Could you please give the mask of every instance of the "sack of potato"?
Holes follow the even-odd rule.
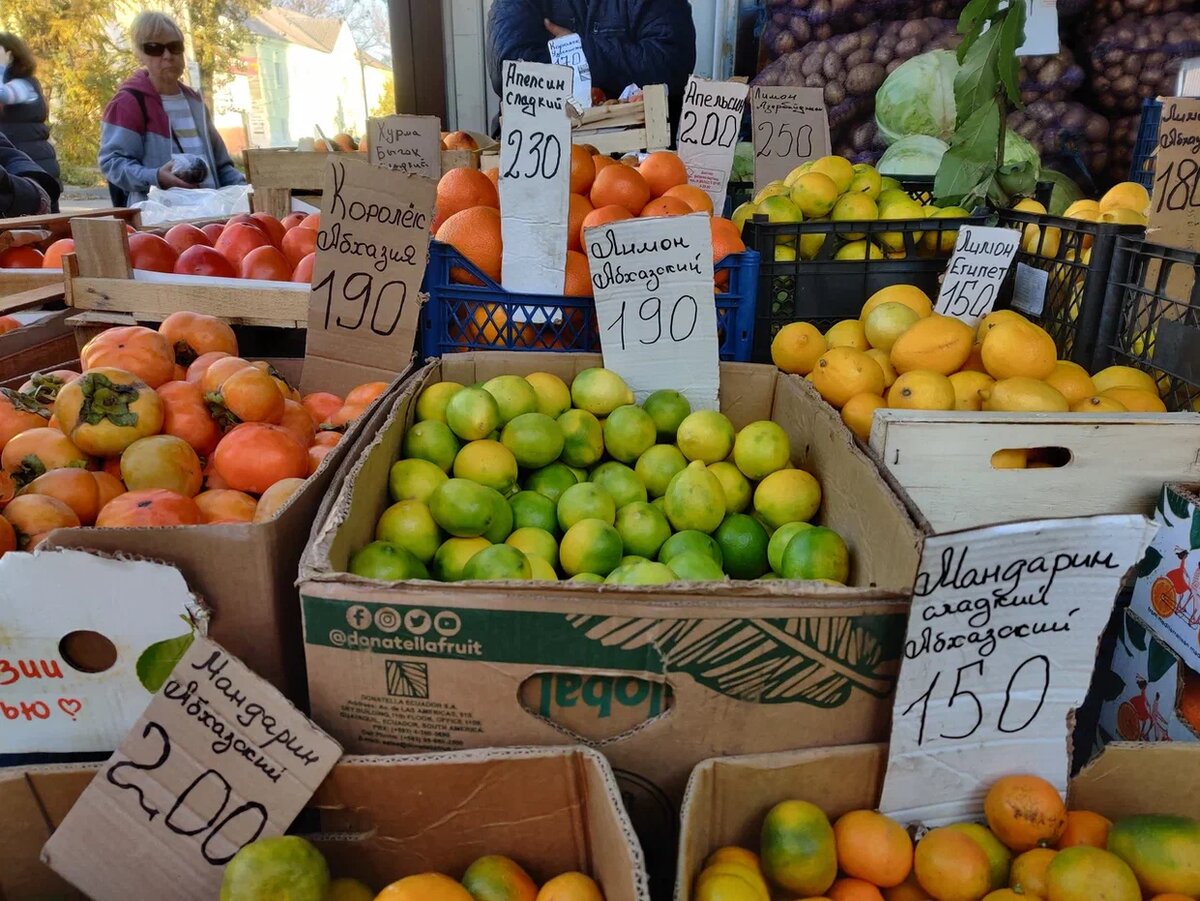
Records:
[[[1058,102],[1038,100],[1008,116],[1008,126],[1032,144],[1044,162],[1078,155],[1089,172],[1094,176],[1104,175],[1109,165],[1109,142],[1110,126],[1107,118],[1076,102]]]
[[[1020,89],[1022,102],[1027,104],[1042,100],[1057,102],[1064,101],[1082,86],[1086,75],[1069,48],[1060,42],[1058,54],[1052,55],[1023,57],[1020,61],[1021,69]]]
[[[1193,12],[1196,6],[1195,0],[1088,0],[1087,5],[1089,13],[1085,21],[1087,30],[1093,35],[1129,16],[1145,17],[1161,15],[1176,12]]]
[[[1181,60],[1200,55],[1200,14],[1174,12],[1156,16],[1127,16],[1101,32],[1091,51],[1093,87],[1097,103],[1102,110],[1111,114],[1133,114],[1140,111],[1142,99],[1173,95]]]

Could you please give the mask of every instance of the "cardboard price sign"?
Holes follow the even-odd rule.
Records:
[[[1200,98],[1163,97],[1157,148],[1155,152],[1155,177],[1149,219],[1149,230],[1160,230],[1169,237],[1167,243],[1184,249],[1200,250]]]
[[[577,32],[548,40],[551,62],[556,65],[570,67],[573,71],[573,98],[576,106],[583,110],[592,107],[592,98],[591,93],[592,85],[590,69],[580,36]]]
[[[1014,229],[964,225],[959,229],[953,253],[947,266],[935,307],[936,313],[957,318],[973,326],[991,311],[1019,246],[1022,232]]]
[[[689,183],[702,188],[712,199],[714,211],[721,211],[724,207],[728,182],[749,88],[745,83],[711,81],[693,75],[688,80],[684,95],[677,139],[677,153],[687,168]]]
[[[719,382],[719,358],[712,262],[711,230],[706,215],[626,220],[588,229],[585,235],[595,296],[595,306],[605,366],[621,374],[640,402],[657,389],[674,388],[684,393],[694,409],[717,409]]]
[[[901,821],[938,825],[969,818],[980,811],[986,789],[997,777],[1017,772],[1038,774],[1064,792],[1068,779],[1070,715],[1084,697],[1090,683],[1100,633],[1108,621],[1123,575],[1139,560],[1157,527],[1141,516],[1117,515],[1015,523],[927,538],[914,593],[895,700],[889,758],[880,809]]]
[[[327,163],[308,324],[306,358],[303,374],[305,390],[345,391],[365,381],[388,380],[406,368],[413,353],[420,308],[419,292],[426,263],[437,185],[433,178],[392,172],[338,153]]]
[[[373,118],[368,121],[367,131],[368,137],[369,160],[375,166],[394,170],[405,174],[426,176],[436,180],[441,178],[441,158],[440,121],[437,117],[421,116],[395,115],[382,118]]]
[[[567,67],[540,63],[505,61],[499,184],[501,201],[503,246],[502,280],[505,290],[561,296],[564,286],[570,180],[571,128],[566,109],[571,92],[572,70]]]
[[[829,155],[831,151],[827,111],[824,103],[822,88],[756,87],[751,92],[751,110],[754,150],[754,186],[756,192],[773,180],[782,179],[803,162]]]
[[[341,747],[294,708],[282,695],[213,642],[197,639],[114,754],[102,768],[42,850],[44,862],[91,897],[104,901],[133,897],[186,898],[217,897],[225,864],[245,845],[259,838],[283,834],[341,755]]]

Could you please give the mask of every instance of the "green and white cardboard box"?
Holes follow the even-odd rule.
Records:
[[[1154,519],[1160,527],[1138,568],[1130,608],[1191,670],[1200,671],[1200,493],[1200,486],[1167,482],[1157,504]]]
[[[469,384],[504,373],[554,372],[569,383],[577,372],[602,363],[592,354],[487,353],[449,355],[412,375],[375,439],[350,469],[338,495],[330,496],[301,563],[301,593],[312,716],[353,753],[400,753],[521,744],[588,744],[608,755],[649,857],[670,860],[680,801],[692,766],[714,756],[886,739],[893,691],[923,533],[838,417],[803,380],[757,364],[721,364],[721,408],[738,428],[754,420],[773,418],[790,434],[794,463],[815,473],[824,487],[819,521],[842,534],[853,555],[849,587],[783,581],[696,583],[641,588],[540,582],[500,583],[377,582],[347,574],[349,555],[373,539],[376,520],[388,504],[388,474],[423,387],[445,379]]]

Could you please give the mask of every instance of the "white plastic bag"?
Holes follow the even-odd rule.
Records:
[[[169,222],[207,218],[220,218],[250,211],[249,195],[254,192],[251,185],[232,185],[216,189],[186,189],[180,188],[162,189],[156,186],[150,188],[148,200],[132,205],[142,212],[141,218],[143,226],[154,226]]]

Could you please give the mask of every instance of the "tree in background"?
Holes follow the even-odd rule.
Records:
[[[386,2],[382,0],[277,0],[274,5],[317,18],[334,18],[344,20],[349,28],[360,51],[390,60],[390,31]]]
[[[215,89],[223,85],[248,45],[251,36],[247,24],[248,18],[268,7],[270,0],[168,0],[166,6],[180,23],[186,34],[190,35],[189,51],[199,68],[201,83],[195,87],[207,98],[213,98]]]
[[[370,111],[369,115],[374,118],[389,116],[396,114],[396,103],[394,78],[389,75],[383,91],[376,106]]]

